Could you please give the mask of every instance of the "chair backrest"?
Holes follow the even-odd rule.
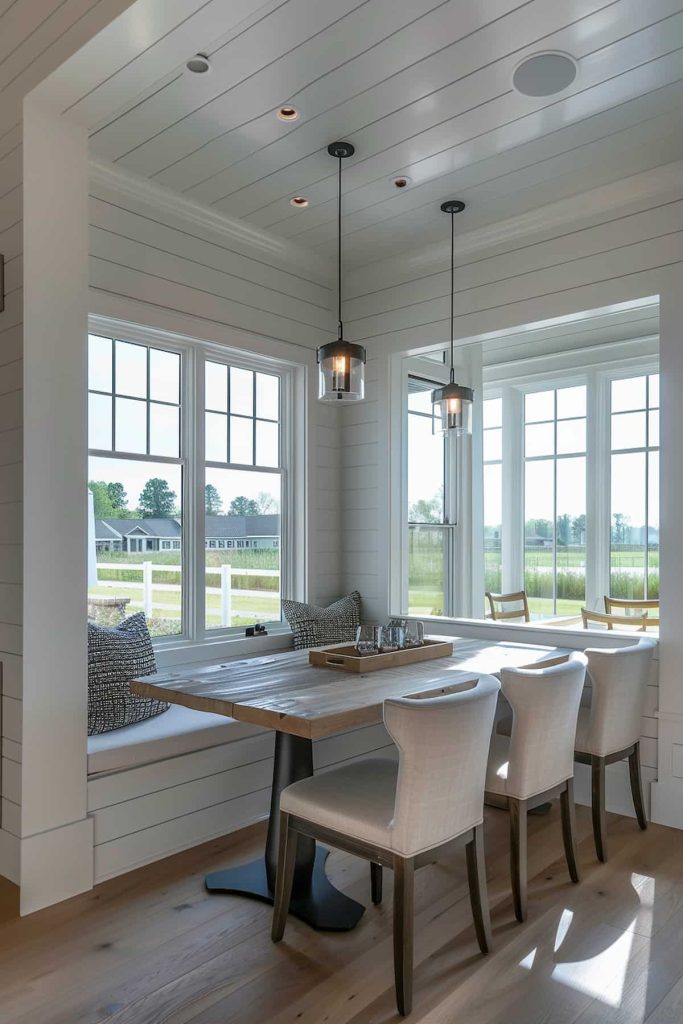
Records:
[[[616,649],[587,649],[588,674],[592,687],[589,730],[587,741],[589,752],[598,756],[603,756],[626,749],[639,740],[641,734],[643,713],[652,656],[656,643],[655,639],[642,637],[636,644]]]
[[[530,622],[530,616],[526,591],[522,590],[517,592],[502,594],[486,592],[485,595],[489,605],[491,619],[498,620],[522,619],[526,622]],[[510,608],[510,605],[518,606]]]
[[[574,746],[578,713],[585,677],[587,660],[585,655],[574,651],[566,662],[546,668],[534,669],[504,668],[501,673],[503,693],[512,707],[513,717],[507,773],[506,794],[520,799],[526,799],[556,786],[573,776]]]
[[[605,613],[610,614],[618,614],[627,615],[631,613],[637,617],[647,615],[647,621],[646,626],[659,626],[659,618],[660,604],[659,599],[617,599],[604,595]]]
[[[465,688],[439,697],[390,699],[384,702],[384,722],[399,750],[399,767],[392,832],[392,848],[407,857],[444,843],[482,822],[485,778],[489,747],[500,683],[493,676],[483,675]]]
[[[629,627],[640,632],[645,632],[648,626],[659,627],[659,618],[651,619],[646,612],[641,615],[610,614],[592,611],[581,607],[581,612],[584,629],[600,626],[606,626],[607,630],[612,630],[615,626],[624,627]]]

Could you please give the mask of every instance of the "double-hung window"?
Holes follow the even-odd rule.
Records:
[[[454,545],[453,528],[455,522],[452,479],[451,452],[442,434],[436,433],[430,392],[439,385],[416,376],[408,376],[407,453],[408,548],[407,557],[407,611],[414,615],[452,615],[452,591],[450,567]]]
[[[88,588],[89,616],[102,621],[116,621],[121,614],[144,610],[153,636],[191,642],[244,632],[244,627],[253,623],[280,624],[281,598],[289,592],[295,559],[294,544],[285,544],[291,519],[288,505],[293,489],[289,484],[293,439],[289,420],[295,371],[288,365],[192,343],[181,343],[141,328],[129,328],[123,337],[103,332],[89,335],[89,549]]]

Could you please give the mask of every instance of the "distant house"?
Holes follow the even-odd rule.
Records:
[[[533,547],[540,548],[552,548],[553,544],[552,538],[543,537],[536,534],[527,534],[525,537],[525,547],[529,548]]]
[[[182,531],[180,520],[176,518],[138,518],[134,519],[95,519],[95,545],[98,552],[108,551],[133,553],[181,550]],[[206,516],[205,548],[215,550],[279,549],[280,540],[280,518],[278,514],[245,516]]]

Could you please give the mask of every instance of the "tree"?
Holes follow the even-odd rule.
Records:
[[[88,486],[94,497],[94,515],[96,519],[100,519],[117,518],[117,516],[108,491],[108,485],[103,481],[90,481]]]
[[[571,531],[573,542],[579,545],[585,543],[586,533],[586,514],[582,514],[572,519],[571,527]]]
[[[250,499],[243,496],[239,496],[231,501],[228,511],[228,515],[233,516],[249,516],[259,514],[259,509],[257,503],[254,499]]]
[[[569,544],[570,534],[570,516],[565,513],[558,517],[557,522],[557,543],[566,546]]]
[[[206,484],[205,489],[205,511],[206,515],[216,516],[221,514],[223,509],[223,503],[217,488],[212,484]]]
[[[420,499],[409,506],[409,521],[412,523],[438,523],[442,522],[442,500],[440,496],[436,496],[430,499]]]
[[[113,509],[118,513],[128,511],[128,499],[127,494],[122,483],[118,482],[111,482],[106,485],[106,489]]]
[[[170,489],[167,481],[162,478],[151,478],[145,485],[140,495],[139,506],[139,511],[143,518],[171,518],[175,513],[175,507],[176,493]]]
[[[266,492],[259,492],[256,499],[257,508],[260,514],[275,514],[279,513],[279,503],[274,497]]]
[[[622,544],[626,542],[626,537],[630,522],[629,517],[621,513],[614,513],[612,517],[613,522],[612,527],[612,542],[616,544]]]

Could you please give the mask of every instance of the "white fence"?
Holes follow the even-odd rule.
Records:
[[[153,573],[179,573],[182,568],[178,565],[156,565],[149,560],[141,563],[97,563],[98,577],[97,586],[117,590],[142,590],[141,601],[131,602],[137,607],[141,607],[148,619],[154,611],[181,611],[181,585],[176,583],[166,584],[153,582]],[[220,594],[220,622],[222,626],[230,626],[232,618],[232,598],[237,595],[244,597],[271,597],[280,601],[280,569],[272,570],[234,567],[228,564],[206,568],[207,575],[220,575],[220,587],[205,587],[206,594]],[[265,577],[278,579],[277,590],[251,590],[234,588],[232,584],[232,576],[245,577]],[[117,580],[99,580],[99,570],[132,571],[140,572],[142,576],[141,582],[133,582]],[[153,590],[178,594],[178,602],[173,604],[165,604],[153,601]]]

